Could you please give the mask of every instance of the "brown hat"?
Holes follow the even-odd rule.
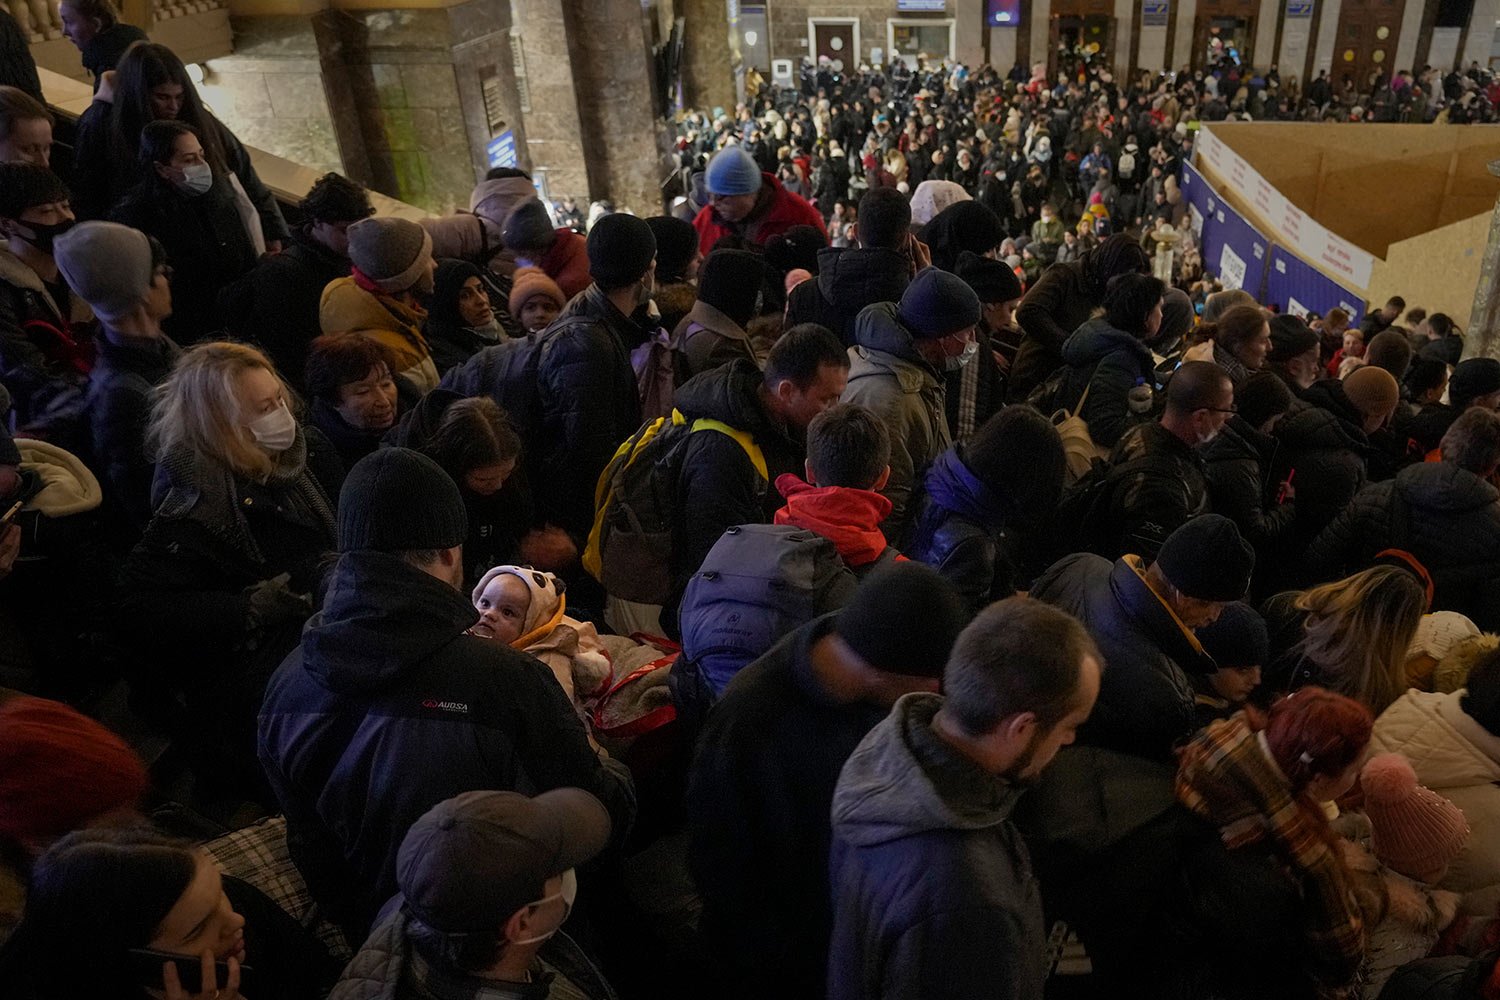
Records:
[[[1385,369],[1365,364],[1343,380],[1344,391],[1351,404],[1361,413],[1367,416],[1390,413],[1400,401],[1400,391],[1396,379]]]
[[[521,311],[527,301],[538,295],[543,295],[552,299],[561,310],[568,302],[560,288],[542,269],[535,267],[522,267],[514,272],[512,290],[509,297],[508,306],[511,315],[519,319]]]

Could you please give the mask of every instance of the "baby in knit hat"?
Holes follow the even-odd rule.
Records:
[[[566,603],[562,583],[554,574],[523,566],[505,565],[492,568],[482,577],[471,596],[481,620],[471,630],[474,635],[504,642],[537,658],[551,669],[570,700],[582,713],[584,705],[604,692],[613,674],[612,662],[593,624],[565,616]]]
[[[1376,998],[1396,967],[1426,956],[1456,916],[1460,899],[1455,893],[1432,888],[1464,847],[1470,832],[1464,813],[1449,801],[1419,784],[1410,763],[1401,754],[1389,753],[1373,756],[1362,769],[1361,781],[1370,828],[1369,847],[1351,842],[1346,845],[1345,861],[1353,880],[1354,892],[1365,917],[1368,937],[1361,993],[1366,998]]]

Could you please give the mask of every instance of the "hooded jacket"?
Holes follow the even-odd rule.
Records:
[[[975,613],[993,601],[1014,595],[1016,591],[1016,569],[1008,551],[1005,529],[1014,512],[1010,504],[984,484],[962,461],[957,449],[951,449],[939,457],[928,470],[907,547],[910,557],[932,566],[958,589]]]
[[[833,542],[844,562],[857,573],[872,568],[891,550],[880,526],[890,512],[890,501],[875,491],[847,487],[819,487],[809,484],[792,472],[777,476],[774,484],[778,493],[786,499],[786,505],[775,512],[773,524],[792,526],[812,531]]]
[[[592,281],[586,247],[586,238],[569,228],[555,229],[555,239],[552,245],[533,262],[557,283],[566,299],[570,299],[587,288]]]
[[[1141,419],[1131,413],[1127,394],[1142,380],[1148,385],[1154,384],[1154,361],[1150,350],[1139,337],[1111,326],[1103,316],[1085,322],[1062,345],[1062,361],[1069,368],[1058,403],[1071,412],[1088,390],[1081,414],[1096,445],[1105,448],[1113,447],[1128,428]]]
[[[1322,380],[1303,392],[1302,398],[1313,405],[1287,414],[1279,423],[1274,434],[1281,444],[1271,473],[1273,482],[1283,482],[1295,470],[1294,486],[1298,499],[1296,524],[1284,535],[1285,548],[1277,548],[1277,553],[1297,563],[1303,550],[1353,499],[1367,478],[1366,456],[1369,451],[1369,440],[1361,426],[1361,419],[1337,380]]]
[[[774,175],[762,171],[762,199],[747,218],[737,223],[731,223],[721,220],[712,205],[705,206],[692,221],[698,233],[700,252],[706,257],[722,237],[731,235],[739,236],[758,246],[765,246],[774,238],[799,225],[813,226],[827,240],[826,228],[822,217],[809,201],[787,190]]]
[[[1010,373],[1008,395],[1012,401],[1023,401],[1033,389],[1047,379],[1062,362],[1061,350],[1068,338],[1086,321],[1102,300],[1102,289],[1097,288],[1086,271],[1087,261],[1082,259],[1071,263],[1049,267],[1028,291],[1016,311],[1016,322],[1025,333]]]
[[[1271,489],[1271,473],[1278,446],[1277,438],[1262,433],[1238,415],[1234,415],[1202,451],[1212,510],[1233,520],[1244,538],[1260,551],[1292,526],[1296,511],[1294,503],[1278,503]]]
[[[673,331],[673,347],[685,357],[688,377],[713,369],[737,359],[746,359],[758,365],[761,361],[751,343],[747,330],[718,308],[699,298]]]
[[[458,301],[462,287],[470,277],[481,277],[481,290],[485,290],[478,266],[463,260],[444,260],[435,269],[433,293],[422,331],[440,378],[482,349],[495,344],[502,338],[502,330],[498,325],[491,335],[466,326],[458,310]]]
[[[1432,575],[1435,591],[1432,609],[1460,611],[1486,631],[1500,630],[1500,491],[1480,477],[1448,461],[1410,465],[1391,480],[1366,486],[1340,514],[1314,539],[1306,551],[1306,569],[1310,580],[1332,580],[1369,565],[1376,553],[1391,547],[1410,551]]]
[[[468,790],[503,789],[530,795],[562,786],[580,787],[599,797],[611,814],[615,844],[624,841],[636,811],[629,772],[591,752],[580,720],[547,667],[503,644],[466,634],[479,617],[464,595],[392,554],[358,550],[342,554],[334,570],[323,610],[306,625],[300,646],[287,657],[269,683],[260,716],[258,747],[265,773],[287,817],[289,849],[315,900],[359,939],[365,934],[382,904],[396,892],[395,860],[406,830],[434,804]]]
[[[1043,996],[1046,947],[1041,899],[1025,844],[1009,818],[1020,791],[956,754],[932,731],[932,721],[944,700],[937,695],[909,694],[865,737],[843,768],[833,800],[833,834],[829,868],[835,914],[828,962],[828,998],[995,997],[1036,1000]]]
[[[249,272],[219,293],[219,308],[227,329],[239,337],[259,343],[271,357],[278,371],[295,386],[302,386],[309,343],[320,334],[320,303],[324,289],[332,282],[351,275],[351,262],[298,230],[282,253],[263,258]]]
[[[901,322],[895,303],[876,303],[860,312],[856,325],[857,346],[850,349],[852,364],[842,402],[864,405],[886,424],[891,436],[890,476],[882,493],[893,505],[886,523],[887,536],[900,548],[906,536],[913,513],[912,495],[930,464],[953,444],[946,416],[945,382],[941,374],[916,351],[912,332]]]
[[[1088,552],[1067,556],[1048,569],[1034,584],[1029,595],[1077,616],[1098,644],[1105,664],[1098,700],[1087,723],[1079,730],[1079,742],[1161,760],[1169,760],[1173,747],[1195,729],[1195,692],[1189,675],[1212,673],[1217,667],[1193,634],[1145,581],[1143,561],[1127,556],[1112,563]]]
[[[88,392],[92,447],[108,504],[137,530],[144,528],[152,516],[151,487],[155,462],[147,452],[146,437],[152,390],[166,379],[181,350],[166,336],[150,341],[132,341],[129,346],[118,345],[103,334],[96,339],[97,359],[91,375]]]
[[[593,623],[580,621],[565,615],[566,600],[561,583],[554,574],[529,567],[508,565],[494,567],[481,577],[473,592],[476,608],[482,592],[497,576],[508,575],[520,580],[526,587],[530,598],[520,634],[508,644],[535,657],[551,670],[571,702],[576,706],[601,694],[611,677],[612,670],[609,657]]]
[[[1117,443],[1109,459],[1112,469],[1135,463],[1131,472],[1121,471],[1108,499],[1107,522],[1099,536],[1107,539],[1112,555],[1132,553],[1152,561],[1169,534],[1189,519],[1210,509],[1202,455],[1154,420],[1133,426]]]
[[[428,345],[421,331],[427,312],[419,306],[405,302],[396,296],[363,288],[351,274],[331,282],[322,292],[319,309],[319,321],[323,333],[353,332],[369,337],[392,353],[396,374],[405,377],[424,393],[438,387],[439,376]]]
[[[810,321],[833,331],[847,347],[855,345],[855,322],[860,310],[874,302],[897,302],[911,280],[911,263],[903,254],[891,249],[877,248],[829,248],[818,251],[818,272],[814,280],[802,282],[789,293],[785,325],[789,327]]]
[[[1410,690],[1381,714],[1375,723],[1371,752],[1397,752],[1408,758],[1419,782],[1460,807],[1474,832],[1459,856],[1450,864],[1438,887],[1463,894],[1462,912],[1492,918],[1500,901],[1500,841],[1492,833],[1500,822],[1500,739],[1463,710],[1464,691],[1444,694]]]

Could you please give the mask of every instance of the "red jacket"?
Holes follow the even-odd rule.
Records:
[[[592,281],[586,249],[586,239],[570,229],[558,228],[556,239],[551,248],[534,263],[557,283],[565,298],[569,300],[589,286]]]
[[[886,551],[888,543],[879,526],[892,510],[891,501],[874,491],[843,487],[815,487],[794,474],[786,473],[777,477],[775,486],[788,503],[774,514],[774,524],[792,526],[811,531],[832,541],[846,564],[855,568],[874,562]]]
[[[727,235],[742,235],[755,244],[763,246],[773,238],[798,225],[812,225],[827,239],[827,231],[820,213],[806,200],[785,190],[772,174],[762,172],[763,189],[770,189],[774,196],[767,207],[756,216],[734,225],[718,221],[712,205],[704,207],[692,222],[699,236],[701,253],[708,256],[719,239]]]

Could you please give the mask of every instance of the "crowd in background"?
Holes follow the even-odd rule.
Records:
[[[329,173],[286,213],[168,48],[129,36],[105,0],[63,0],[63,18],[98,86],[70,151],[51,144],[52,116],[24,86],[0,92],[0,932],[0,991],[7,997],[611,998],[616,996],[1500,998],[1500,361],[1481,356],[1452,318],[1395,297],[1364,314],[1293,315],[1204,275],[1175,182],[1200,120],[1490,115],[1482,73],[1307,86],[1220,60],[1210,74],[1122,81],[1079,55],[1062,77],[901,64],[844,79],[827,63],[727,114],[684,114],[677,144],[685,192],[667,215],[545,205],[522,170],[492,169],[461,213],[415,222],[376,214],[362,186]]]

